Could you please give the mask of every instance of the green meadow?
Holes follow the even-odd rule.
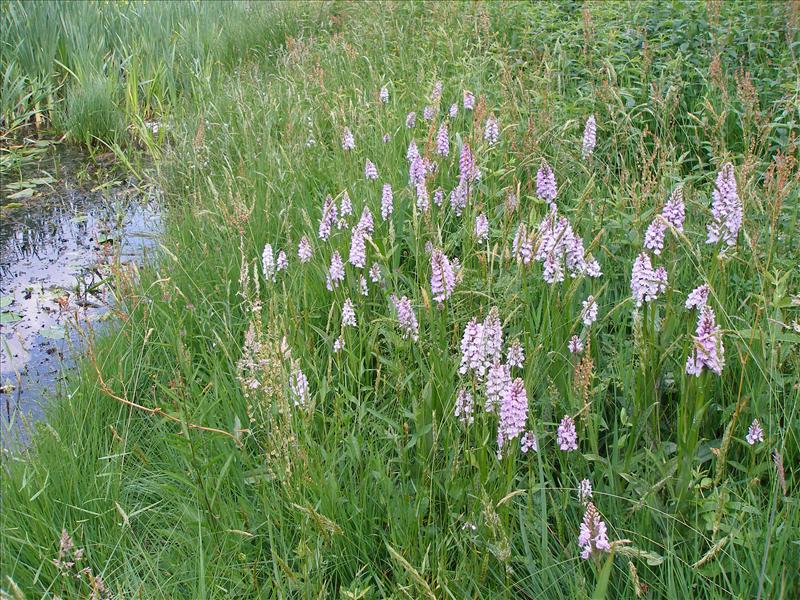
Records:
[[[136,269],[117,271],[115,323],[96,337],[24,447],[3,453],[0,525],[0,598],[329,598],[354,599],[798,598],[800,587],[800,181],[797,133],[800,121],[800,2],[583,1],[558,2],[16,2],[0,4],[2,177],[13,179],[20,146],[60,136],[92,157],[112,151],[118,165],[163,189],[164,232],[154,257]],[[548,171],[558,192],[547,193]]]

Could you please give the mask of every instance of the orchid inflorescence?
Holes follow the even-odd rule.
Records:
[[[465,213],[474,217],[471,240],[475,242],[475,253],[483,252],[482,260],[491,260],[495,250],[489,247],[489,240],[499,240],[521,278],[541,264],[541,279],[554,291],[568,277],[580,284],[603,276],[599,261],[588,251],[580,234],[563,212],[555,171],[543,157],[535,177],[535,194],[543,211],[537,226],[518,216],[529,211],[519,187],[504,190],[505,203],[496,211],[483,196],[481,165],[489,153],[497,151],[501,133],[497,121],[469,91],[463,90],[463,109],[485,117],[482,131],[470,136],[450,131],[460,122],[458,102],[442,110],[443,83],[437,80],[422,114],[429,127],[425,145],[410,140],[405,152],[408,189],[395,192],[391,181],[383,181],[379,203],[381,222],[377,230],[367,199],[355,224],[350,220],[356,212],[347,190],[342,193],[339,206],[330,195],[323,200],[317,233],[320,246],[315,253],[308,232],[299,238],[296,255],[301,265],[310,264],[315,256],[326,255],[325,286],[341,302],[340,330],[332,335],[334,355],[340,355],[355,338],[345,338],[346,331],[363,329],[370,313],[367,309],[359,319],[355,298],[367,299],[381,292],[400,338],[411,347],[424,347],[429,308],[437,307],[445,320],[451,317],[468,255],[454,255],[443,230],[424,241],[428,284],[421,303],[411,294],[392,291],[398,280],[381,254],[387,230],[392,237],[410,196],[413,217],[431,225],[449,213],[458,222]],[[494,420],[497,458],[540,452],[540,439],[534,431],[525,369],[526,357],[519,330],[511,332],[515,339],[506,345],[499,310],[494,306],[482,319],[475,314],[465,322],[460,344],[459,383],[451,412],[464,429],[473,427],[480,418]],[[630,290],[636,313],[658,304],[670,285],[666,267],[652,262],[672,250],[670,239],[685,236],[686,209],[682,187],[678,184],[644,230],[642,247],[630,270]],[[722,327],[717,324],[709,284],[703,282],[688,294],[684,308],[697,311],[697,324],[684,369],[687,376],[700,377],[705,370],[720,376],[725,365]],[[713,192],[712,219],[707,226],[707,244],[722,242],[723,250],[734,247],[744,218],[732,165],[726,162],[719,171]],[[591,329],[597,322],[600,308],[596,289],[581,300],[574,327],[566,339],[567,358],[588,383],[592,367]],[[610,550],[606,526],[593,502],[592,480],[585,478],[578,485],[578,500],[586,509],[578,538],[583,559]],[[550,435],[565,458],[579,450],[578,415],[565,414]],[[267,283],[290,269],[288,254],[266,243],[261,256],[261,270]],[[312,394],[309,381],[296,360],[289,370],[291,396],[297,406],[308,406]],[[597,124],[594,114],[586,118],[580,156],[587,161],[597,148]],[[749,428],[745,440],[751,447],[765,440],[762,426],[756,418]],[[364,178],[370,183],[380,178],[375,162],[364,158]],[[355,152],[355,136],[347,126],[342,131],[342,150]],[[349,248],[346,265],[338,238],[349,234]],[[405,116],[405,128],[417,127],[417,111]],[[389,91],[384,85],[378,94],[381,104],[389,104]],[[371,247],[376,249],[376,261],[366,270]],[[449,174],[456,176],[449,188],[444,178]],[[493,220],[499,215],[508,221],[501,226]],[[354,270],[354,277],[351,289],[347,273]],[[392,135],[384,135],[384,144],[392,142]]]

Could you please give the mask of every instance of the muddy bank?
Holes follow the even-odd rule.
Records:
[[[42,160],[11,177],[4,173],[0,199],[0,410],[2,414],[3,447],[13,443],[15,438],[24,437],[27,425],[43,418],[43,408],[60,394],[69,393],[63,384],[63,373],[85,349],[81,330],[90,327],[96,332],[108,323],[114,303],[114,270],[146,259],[156,244],[161,229],[158,193],[134,180],[105,178],[102,184],[86,170],[86,158],[73,151],[58,147],[50,150]]]

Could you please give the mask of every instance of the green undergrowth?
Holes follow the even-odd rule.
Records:
[[[797,7],[789,3],[337,3],[283,7],[286,23],[268,41],[271,53],[247,52],[265,41],[244,35],[233,53],[247,60],[221,60],[213,77],[192,79],[191,92],[172,101],[170,137],[160,147],[159,174],[166,196],[166,231],[159,260],[119,283],[120,324],[101,338],[23,454],[3,457],[2,589],[29,597],[89,597],[100,577],[115,598],[794,598],[799,590],[800,520],[797,497],[800,378],[800,250],[797,163]],[[496,416],[483,412],[483,383],[459,372],[461,336],[471,318],[482,320],[497,306],[506,341],[520,340],[527,360],[513,375],[523,378],[528,398],[527,429],[538,436],[539,450],[522,453],[516,440],[498,457]],[[536,193],[536,174],[544,158],[558,180],[558,206],[602,268],[604,276],[546,284],[538,262],[523,266],[509,257],[519,223],[534,231],[549,209]],[[687,202],[684,233],[668,232],[663,253],[652,258],[670,277],[663,295],[637,309],[630,293],[631,270],[649,224],[677,186]],[[697,314],[683,307],[688,293],[705,281],[721,329],[726,361],[722,374],[685,375]],[[715,178],[724,163],[732,162],[744,211],[744,228],[732,250],[705,243]],[[345,282],[331,292],[324,283],[334,250],[348,261],[352,226],[366,205],[375,217],[363,271],[347,265]],[[585,510],[576,488],[586,478],[615,550],[582,561],[577,540]],[[405,155],[411,139],[440,165],[429,184],[446,192],[444,206],[418,210]],[[442,307],[432,299],[429,243],[460,261],[459,283]],[[458,182],[459,150],[467,142],[483,174],[460,218],[449,206],[448,194]],[[347,190],[356,214],[326,242],[316,238],[323,201],[328,193],[339,203]],[[418,341],[401,337],[389,295],[408,296],[419,321]],[[62,529],[86,554],[64,577],[56,564]],[[268,280],[259,266],[265,243],[288,254],[289,268]],[[565,414],[577,421],[579,451],[561,452],[554,432]],[[465,426],[453,413],[461,387],[476,396],[474,422]],[[454,102],[448,158],[434,154],[437,128]],[[306,405],[295,406],[288,379],[300,367],[311,388]],[[589,159],[580,155],[584,123],[591,113],[597,119],[597,145]],[[103,105],[88,87],[64,102],[78,114]],[[581,302],[591,293],[598,300],[599,320],[588,328],[581,323]],[[227,19],[257,33],[266,16],[231,12]],[[383,279],[361,296],[359,278],[376,261]],[[435,81],[444,89],[432,123],[422,120]],[[500,122],[500,142],[490,147],[482,137],[488,114]],[[381,219],[381,185],[394,188],[394,213]],[[358,327],[343,327],[340,314],[346,298],[355,303]],[[490,222],[489,242],[475,240],[474,220],[482,212]],[[764,427],[765,441],[751,446],[744,439],[754,418]],[[312,261],[300,264],[296,245],[304,234],[313,243]],[[573,334],[588,346],[581,359],[566,350]],[[343,128],[353,131],[356,149],[342,150]],[[378,181],[364,180],[366,159],[378,166]],[[464,88],[477,97],[475,111],[463,110]],[[248,348],[259,356],[256,369],[246,366]],[[405,126],[409,111],[418,113],[414,129]]]

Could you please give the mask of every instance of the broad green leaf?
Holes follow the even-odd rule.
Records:
[[[22,315],[16,312],[10,311],[3,311],[0,315],[0,324],[7,324],[14,323],[18,321],[22,318]]]
[[[55,325],[51,325],[42,329],[39,333],[42,336],[46,338],[55,340],[64,338],[66,333],[64,326]]]
[[[614,557],[614,552],[612,551],[608,556],[602,569],[598,577],[598,581],[592,596],[592,600],[604,600],[607,596],[607,590],[611,571],[613,567]]]
[[[33,188],[26,188],[22,190],[8,196],[9,199],[23,199],[30,198],[34,195],[35,191]]]

